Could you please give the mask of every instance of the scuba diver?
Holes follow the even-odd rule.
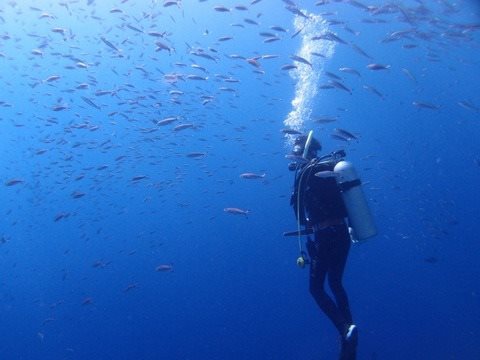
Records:
[[[307,135],[300,135],[295,139],[292,154],[287,156],[295,161],[289,164],[289,169],[295,172],[294,190],[291,197],[291,204],[298,222],[298,231],[288,233],[284,235],[298,235],[301,249],[300,235],[308,235],[313,234],[313,241],[309,235],[306,245],[310,260],[306,261],[306,255],[302,250],[296,264],[303,268],[306,262],[310,264],[309,283],[310,292],[319,307],[335,326],[340,336],[341,342],[340,360],[356,360],[356,351],[358,340],[358,330],[353,321],[347,294],[342,284],[343,275],[354,231],[349,225],[355,229],[351,224],[344,194],[355,188],[361,192],[360,186],[360,180],[349,177],[348,181],[340,182],[336,164],[346,163],[352,169],[351,164],[343,160],[345,152],[341,150],[319,158],[316,153],[323,148],[319,141],[313,137],[313,130]],[[367,236],[362,235],[360,239],[372,236],[377,232],[371,220],[367,218]],[[326,292],[324,286],[327,279],[333,298]],[[300,230],[300,225],[304,226],[305,230]]]

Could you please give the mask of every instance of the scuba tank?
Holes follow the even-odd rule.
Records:
[[[342,191],[342,196],[347,210],[350,228],[353,228],[354,235],[351,241],[356,242],[369,238],[377,234],[376,227],[361,186],[361,182],[357,175],[353,166],[350,162],[342,160],[337,163],[334,168],[334,172],[336,175],[336,180]]]

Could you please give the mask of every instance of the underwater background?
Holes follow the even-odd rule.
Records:
[[[358,359],[480,359],[480,244],[477,231],[480,218],[480,4],[475,0],[359,1],[303,1],[122,0],[0,1],[0,201],[0,357],[4,359],[336,359],[339,346],[336,331],[316,306],[308,291],[308,269],[299,269],[295,263],[299,250],[296,238],[285,238],[282,234],[298,227],[289,204],[293,175],[287,167],[293,132],[313,131],[326,152],[344,149],[360,175],[378,230],[378,236],[352,246],[344,280],[359,333]],[[225,208],[239,208],[248,214],[230,214]],[[240,177],[247,171],[260,176],[256,180]]]

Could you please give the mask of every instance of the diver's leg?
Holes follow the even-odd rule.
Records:
[[[331,268],[331,258],[330,253],[332,248],[331,239],[323,239],[317,236],[315,242],[309,240],[308,247],[309,254],[311,258],[310,271],[310,292],[314,298],[317,304],[338,330],[340,334],[343,334],[346,321],[343,315],[331,297],[325,292],[324,285],[328,269]]]
[[[340,360],[356,360],[356,350],[358,342],[358,330],[353,323],[352,317],[347,294],[342,283],[343,275],[350,247],[350,239],[347,227],[336,227],[332,236],[335,241],[335,249],[331,251],[332,259],[331,265],[328,271],[328,280],[338,308],[344,319],[344,323],[340,332],[341,338],[341,347]]]
[[[335,231],[332,235],[335,242],[335,247],[331,252],[332,260],[330,263],[330,267],[328,270],[328,281],[338,308],[343,315],[345,322],[344,326],[348,328],[353,322],[348,297],[342,282],[345,267],[350,247],[350,240],[348,231],[348,227],[335,227]]]
[[[356,344],[354,345],[342,339],[342,343],[341,350],[339,357],[339,360],[356,360],[357,356],[356,355]]]

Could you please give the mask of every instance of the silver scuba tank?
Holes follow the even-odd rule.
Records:
[[[349,221],[349,225],[353,230],[353,234],[352,241],[356,242],[362,240],[369,238],[377,234],[377,230],[373,218],[362,189],[360,181],[353,166],[350,162],[342,160],[335,165],[334,170],[337,182],[342,190],[342,195],[347,212]]]

